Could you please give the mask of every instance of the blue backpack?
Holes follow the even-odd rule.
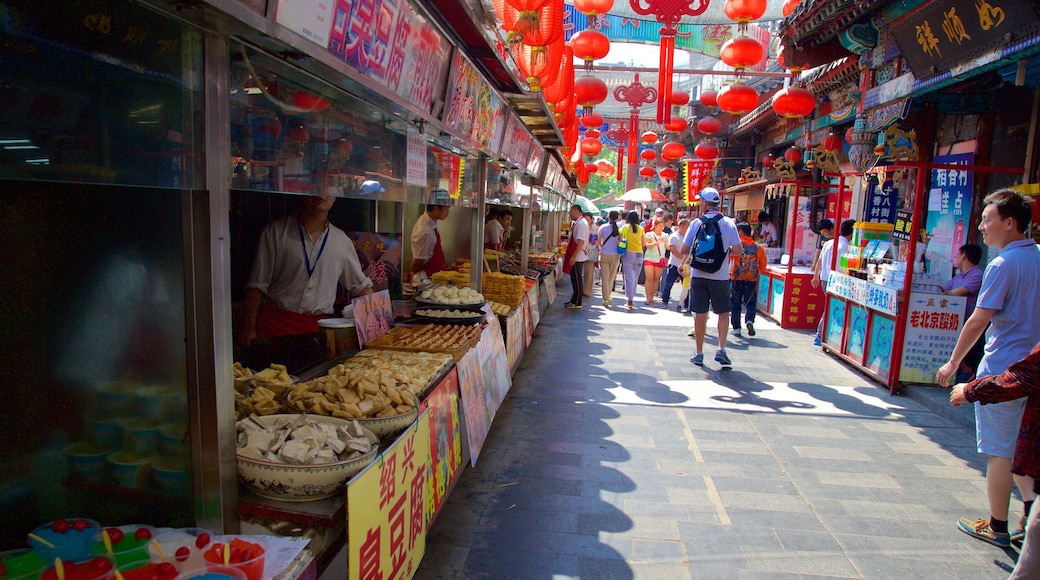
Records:
[[[702,217],[698,218],[701,224],[697,231],[691,253],[690,266],[699,270],[710,273],[718,272],[727,261],[727,249],[723,246],[722,235],[719,224],[723,217],[721,213],[709,218]]]

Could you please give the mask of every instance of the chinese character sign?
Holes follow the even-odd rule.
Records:
[[[394,326],[392,309],[388,289],[353,299],[354,311],[359,344],[362,348],[366,343],[386,334]]]
[[[430,457],[431,472],[427,483],[428,499],[427,521],[431,521],[442,505],[451,486],[461,473],[462,457],[462,443],[460,421],[460,395],[457,369],[453,368],[437,386],[433,388],[420,405],[420,413],[428,409],[430,436]]]
[[[408,428],[394,444],[357,476],[347,483],[347,507],[349,515],[347,528],[349,579],[354,580],[392,580],[412,578],[425,551],[428,522],[426,501],[427,481],[430,476],[430,424],[427,412],[420,416],[415,428]]]
[[[423,187],[427,187],[427,141],[415,128],[409,128],[407,138],[407,163],[405,180],[407,185],[411,185]]]
[[[866,221],[882,223],[894,223],[896,208],[898,201],[899,191],[891,180],[887,180],[882,184],[877,184],[871,181],[868,186],[866,207],[865,211]]]
[[[932,173],[932,187],[929,198],[926,228],[930,237],[928,245],[929,259],[935,264],[937,260],[951,262],[957,251],[966,241],[966,229],[969,222],[972,202],[973,172],[950,169],[934,169]],[[958,165],[972,165],[975,161],[973,152],[955,155],[937,156],[932,161],[937,164]]]
[[[947,362],[956,344],[964,319],[966,298],[962,297],[919,293],[911,293],[908,303],[908,315],[898,380],[905,382],[930,384],[935,382],[935,374],[940,367]]]
[[[683,165],[685,189],[685,199],[687,204],[692,204],[699,200],[695,196],[709,183],[712,171],[719,160],[687,160]]]
[[[898,210],[896,213],[895,225],[892,236],[895,239],[903,241],[909,241],[912,230],[912,212],[902,210]]]

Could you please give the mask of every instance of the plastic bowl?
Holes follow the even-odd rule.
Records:
[[[230,566],[216,565],[212,565],[208,567],[189,570],[184,572],[174,580],[248,580],[246,574],[240,570]]]
[[[109,472],[119,485],[126,488],[147,488],[150,477],[150,457],[137,455],[123,451],[119,451],[108,455],[107,460]]]
[[[229,566],[244,573],[247,580],[262,580],[264,571],[267,547],[263,541],[251,538],[250,539],[234,538],[225,543],[215,542],[204,551],[204,557],[208,567],[222,566],[224,562],[224,550],[229,550]]]
[[[30,535],[28,542],[39,558],[45,562],[53,563],[56,558],[68,561],[86,560],[93,556],[92,541],[95,533],[101,528],[97,521],[85,518],[67,518],[63,520],[69,527],[57,526],[61,531],[55,530],[55,525],[59,520],[42,525],[31,531],[32,535],[41,538],[54,547],[48,547]],[[86,525],[78,524],[76,522],[81,522]]]
[[[181,576],[181,570],[171,561],[152,562],[145,560],[121,566],[118,569],[123,580],[175,580]]]
[[[150,386],[141,388],[136,391],[136,398],[138,407],[143,416],[154,419],[158,419],[170,414],[172,411],[173,402],[179,393],[176,388],[168,386]]]
[[[147,549],[153,562],[169,561],[182,570],[190,570],[205,568],[206,564],[202,555],[203,551],[213,540],[216,535],[211,531],[200,528],[178,528],[165,530],[158,533],[153,542],[149,542]]]
[[[180,496],[187,495],[189,483],[187,459],[181,458],[161,458],[152,461],[152,474],[160,489],[167,493]]]
[[[112,556],[117,566],[121,567],[148,561],[150,557],[147,548],[150,541],[156,534],[156,529],[146,525],[126,525],[122,526],[103,528],[96,533],[93,539],[93,547],[95,554]],[[107,549],[104,543],[103,534],[108,530],[112,547],[112,554],[107,554]],[[147,530],[147,538],[138,538],[138,530]],[[119,530],[113,534],[112,530]]]
[[[159,427],[158,442],[158,448],[160,453],[166,456],[187,456],[188,452],[187,437],[187,425],[183,423],[167,423]]]
[[[254,493],[263,497],[293,502],[315,501],[336,495],[345,482],[363,469],[376,458],[378,451],[378,436],[359,420],[366,436],[372,444],[372,450],[368,453],[353,459],[331,463],[310,465],[294,465],[260,460],[237,456],[240,481]],[[349,420],[311,415],[307,419],[338,426],[350,424]],[[292,420],[299,415],[273,415],[259,418],[263,424],[272,424],[281,420]]]
[[[160,432],[158,423],[155,419],[141,418],[124,419],[120,424],[127,435],[125,449],[138,455],[152,455],[157,451],[159,434]]]
[[[48,564],[31,548],[22,548],[0,552],[0,563],[7,572],[0,577],[4,580],[19,580],[36,579],[42,569],[46,568]]]
[[[114,578],[115,566],[111,558],[104,556],[94,556],[72,561],[62,561],[64,575],[59,575],[53,566],[46,568],[40,575],[40,580],[58,580],[63,577],[67,580],[110,580]]]
[[[91,432],[91,439],[97,447],[111,450],[116,449],[122,446],[122,438],[124,429],[121,425],[123,417],[95,417],[89,421]]]
[[[88,442],[77,442],[64,447],[68,475],[72,478],[84,480],[99,480],[104,476],[105,468],[105,459],[111,452],[111,448],[101,448]]]
[[[96,392],[96,396],[99,408],[102,413],[113,416],[126,414],[130,409],[133,394],[140,385],[131,382],[121,381],[100,384]]]

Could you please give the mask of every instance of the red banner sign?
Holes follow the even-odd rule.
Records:
[[[683,164],[683,178],[685,186],[684,199],[687,204],[692,204],[698,202],[697,194],[709,183],[712,172],[718,160],[686,160]]]

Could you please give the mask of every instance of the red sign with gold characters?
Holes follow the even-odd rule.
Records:
[[[811,282],[811,276],[805,275],[789,275],[785,289],[784,302],[786,306],[781,314],[783,321],[781,326],[785,328],[808,329],[816,329],[820,319],[823,315],[825,296],[822,287],[813,288]]]
[[[683,164],[683,175],[685,187],[684,197],[687,204],[697,203],[700,199],[696,197],[701,190],[709,184],[712,173],[718,160],[686,160]]]
[[[430,464],[432,469],[428,482],[427,521],[431,521],[442,505],[449,489],[461,473],[462,458],[462,443],[460,423],[460,394],[457,368],[453,367],[437,386],[433,388],[420,405],[420,413],[429,409],[430,449]]]
[[[349,576],[350,580],[394,580],[412,577],[425,552],[428,523],[426,502],[430,463],[430,433],[429,410],[420,416],[414,428],[410,426],[390,448],[358,475],[348,482],[347,490],[348,528],[348,556]]]

